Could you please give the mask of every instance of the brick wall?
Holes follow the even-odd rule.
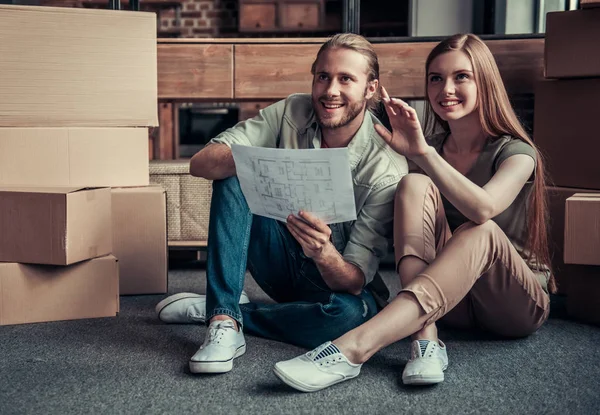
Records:
[[[180,16],[179,23],[176,18],[176,12],[174,8],[160,10],[154,6],[141,0],[139,9],[158,13],[160,17],[158,21],[158,37],[183,37],[187,38],[200,37],[238,37],[238,0],[181,0]],[[92,7],[105,8],[109,0],[101,1],[97,5],[84,4],[86,0],[12,0],[17,4],[36,5],[60,7]],[[122,0],[122,8],[128,10],[128,4]]]
[[[234,37],[238,35],[238,0],[183,0],[180,15],[180,23],[181,37]],[[177,28],[176,14],[174,10],[166,10],[161,12],[159,32],[162,31]]]

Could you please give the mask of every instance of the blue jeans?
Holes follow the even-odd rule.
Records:
[[[358,296],[342,292],[333,292],[323,280],[313,260],[304,255],[301,247],[282,222],[252,214],[243,195],[237,176],[226,179],[214,181],[210,215],[207,260],[207,321],[215,315],[223,314],[232,317],[243,326],[244,332],[308,348],[313,348],[328,340],[332,340],[365,322],[377,313],[377,305],[371,293],[365,290]],[[256,282],[276,303],[256,303],[238,304],[244,282],[247,267]]]

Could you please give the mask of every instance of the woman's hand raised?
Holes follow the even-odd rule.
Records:
[[[420,123],[417,117],[416,111],[405,102],[400,99],[394,98],[390,98],[386,90],[382,86],[382,95],[384,106],[389,118],[392,129],[391,134],[383,125],[375,125],[376,130],[392,149],[410,159],[424,155],[428,152],[429,146],[425,140]]]

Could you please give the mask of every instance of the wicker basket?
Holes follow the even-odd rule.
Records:
[[[150,182],[165,187],[167,196],[167,215],[168,241],[206,241],[208,237],[208,230],[210,206],[212,191],[212,181],[200,178],[192,177],[189,173],[189,160],[173,160],[163,161],[155,160],[150,162]]]

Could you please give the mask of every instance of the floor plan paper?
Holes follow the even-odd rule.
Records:
[[[323,149],[280,149],[245,146],[233,144],[231,148],[242,191],[253,214],[285,221],[289,214],[297,214],[300,209],[314,214],[327,224],[355,220],[356,212],[353,187],[347,148]]]

